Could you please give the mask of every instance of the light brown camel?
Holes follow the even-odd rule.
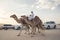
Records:
[[[33,30],[32,31],[33,35],[35,33],[36,27],[37,26],[39,32],[39,28],[44,29],[42,26],[42,22],[39,18],[39,17],[36,16],[34,20],[35,21],[37,22],[34,23],[30,21],[27,23],[25,22],[27,22],[24,18],[24,20],[20,18],[19,20],[15,14],[13,15],[9,16],[13,18],[18,22],[16,23],[21,23],[22,25],[27,27],[27,28],[29,32],[29,25],[31,26]],[[21,32],[17,35],[19,36],[21,33]],[[26,16],[22,16],[25,17],[26,19]],[[37,20],[36,21],[36,19],[37,19]],[[29,22],[30,22],[31,23],[29,23]],[[32,23],[33,23],[33,24],[32,25]],[[22,31],[22,30],[21,29],[21,31]]]
[[[21,23],[22,25],[23,26],[21,27],[26,26],[26,31],[29,32],[29,26],[22,18],[18,19],[16,15],[14,14],[9,17],[14,18],[14,21],[15,19],[17,23]],[[21,33],[23,28],[18,32],[20,33],[16,36],[20,36]]]
[[[39,29],[40,29],[44,30],[45,28],[43,26],[41,19],[37,16],[35,16],[35,17],[32,21],[28,20],[28,16],[27,18],[25,15],[20,17],[24,17],[23,18],[27,24],[31,25],[32,29],[32,33],[35,34],[36,28],[37,27],[38,28],[38,32],[40,32]]]

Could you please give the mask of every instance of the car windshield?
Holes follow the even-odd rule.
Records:
[[[13,26],[11,25],[5,24],[4,26]]]
[[[46,24],[55,24],[55,22],[46,22]]]

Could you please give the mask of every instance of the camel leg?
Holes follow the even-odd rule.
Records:
[[[39,27],[42,27],[42,29],[40,28],[41,29],[40,32],[43,36],[45,36],[43,32],[44,31],[45,33],[45,29],[42,25]]]
[[[29,29],[31,28],[27,28],[28,35],[29,33],[30,35],[30,33]]]
[[[29,31],[29,30],[26,25],[25,29],[25,33],[26,35]]]
[[[33,26],[32,29],[31,34],[34,34],[34,30],[35,31]]]
[[[35,35],[36,31],[36,27],[35,25],[32,29],[32,34]]]
[[[42,36],[46,36],[45,35],[42,31],[44,30],[41,30],[40,33]]]
[[[32,36],[30,37],[34,37],[35,33],[36,27],[32,27]]]
[[[25,34],[28,33],[29,35],[29,28],[30,30],[29,25],[26,25],[25,30]]]
[[[35,31],[36,33],[36,29],[35,27]]]
[[[38,29],[38,33],[40,33],[39,27]]]
[[[21,35],[22,29],[21,29],[17,36],[20,36]]]
[[[21,29],[20,30],[20,31],[17,36],[20,36],[23,29],[23,25]]]
[[[40,32],[39,28],[40,30],[39,24],[37,28],[38,28],[38,33],[40,33]]]

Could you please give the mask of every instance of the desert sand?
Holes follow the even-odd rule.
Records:
[[[13,29],[5,30],[0,30],[0,40],[60,40],[60,26],[58,24],[56,29],[45,30],[45,32],[42,32],[46,35],[44,36],[38,33],[35,33],[37,34],[33,36],[35,37],[31,37],[31,35],[26,34],[25,35],[23,30],[22,34],[18,37],[17,35],[19,32],[19,30],[11,30]]]

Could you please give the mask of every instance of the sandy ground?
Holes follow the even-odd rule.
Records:
[[[36,33],[37,34],[33,37],[30,36],[32,35],[24,34],[24,30],[21,35],[21,36],[18,37],[16,36],[19,32],[19,30],[0,30],[0,40],[60,40],[60,26],[58,25],[56,29],[45,30],[45,32],[42,32],[46,35],[45,36],[41,35],[42,34]]]

